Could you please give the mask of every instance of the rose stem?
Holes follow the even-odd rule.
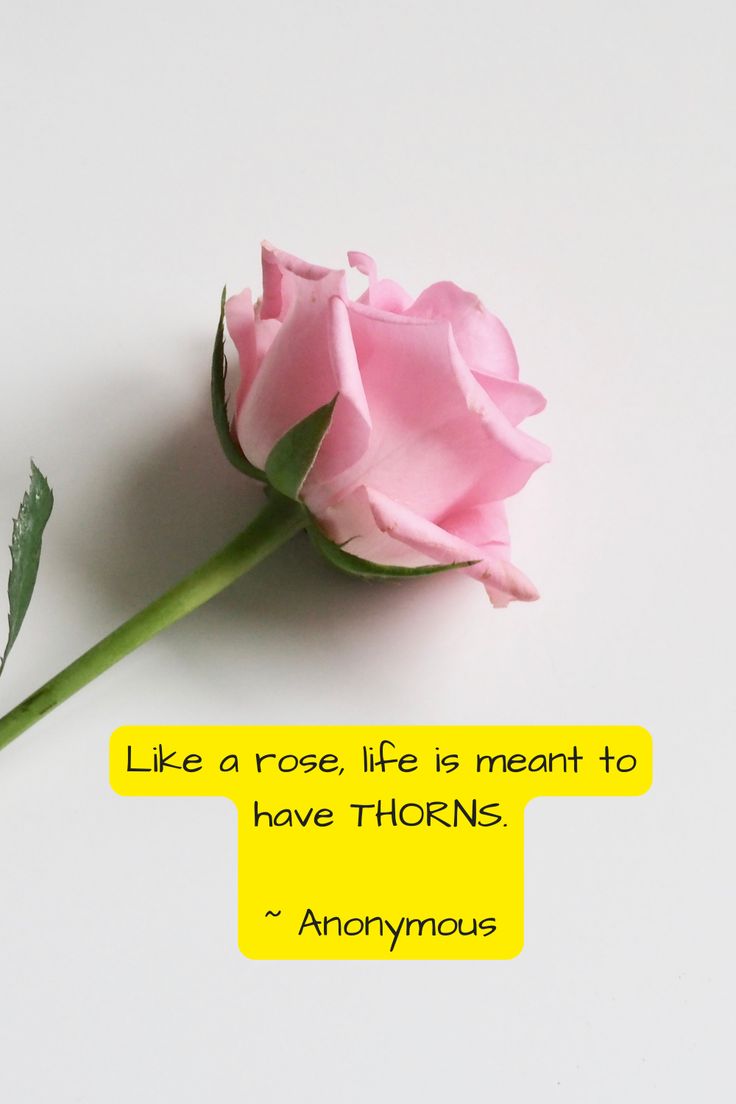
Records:
[[[243,532],[188,576],[100,641],[0,719],[0,750],[53,709],[159,632],[208,601],[261,561],[305,526],[305,516],[301,505],[280,496],[274,496]]]

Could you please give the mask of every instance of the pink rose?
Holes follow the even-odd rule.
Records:
[[[453,565],[484,584],[494,606],[539,597],[533,585],[509,560],[509,538],[503,501],[520,490],[537,467],[549,459],[548,448],[517,428],[521,420],[544,409],[544,396],[519,380],[516,354],[506,329],[474,296],[448,281],[431,285],[414,300],[396,282],[378,278],[375,263],[363,253],[348,253],[349,262],[368,277],[369,287],[357,301],[349,298],[344,271],[318,267],[263,244],[263,298],[254,305],[248,290],[227,300],[227,327],[239,353],[241,376],[233,431],[248,461],[263,470],[276,444],[296,425],[335,399],[327,429],[298,494],[314,521],[316,542],[333,560],[350,569],[399,574]]]

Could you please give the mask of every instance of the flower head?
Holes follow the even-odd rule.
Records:
[[[234,425],[235,436],[250,464],[267,472],[307,443],[311,449],[297,486],[290,488],[310,512],[316,544],[340,567],[363,574],[411,574],[456,567],[482,582],[495,606],[538,597],[535,587],[510,561],[504,500],[521,489],[535,469],[549,459],[548,448],[518,428],[522,420],[544,408],[545,400],[537,390],[520,381],[515,349],[504,326],[474,295],[449,282],[434,283],[414,299],[395,282],[379,278],[374,261],[363,253],[348,253],[349,263],[367,276],[369,285],[357,301],[349,297],[344,271],[320,267],[263,244],[263,296],[255,305],[248,290],[227,300],[227,327],[239,353],[241,374]]]

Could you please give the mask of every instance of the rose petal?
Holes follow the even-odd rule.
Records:
[[[319,524],[331,540],[352,554],[375,563],[405,567],[429,566],[435,561],[382,531],[378,527],[369,504],[366,490],[362,485],[336,504],[327,507],[318,514]]]
[[[366,450],[354,467],[344,472],[330,490],[338,498],[355,486],[367,483],[433,521],[463,503],[501,500],[519,490],[539,465],[549,459],[548,449],[513,426],[483,390],[458,353],[447,322],[431,322],[390,314],[354,302],[349,308],[352,333],[373,429]]]
[[[403,315],[412,302],[412,297],[397,283],[389,279],[381,279],[369,287],[358,300],[358,302],[370,305],[382,310]]]
[[[334,387],[338,397],[329,428],[304,488],[304,497],[306,502],[323,501],[323,488],[331,478],[341,473],[357,461],[367,448],[371,429],[371,421],[354,346],[347,309],[342,299],[333,296],[329,304],[329,341],[330,361],[334,375]]]
[[[518,425],[526,418],[542,411],[546,406],[546,399],[537,389],[525,383],[475,371],[474,376],[488,395],[514,426]]]
[[[531,582],[515,567],[502,558],[490,557],[487,552],[436,525],[368,486],[366,492],[371,511],[378,527],[392,538],[429,557],[432,561],[443,564],[478,559],[478,563],[464,570],[473,577],[483,582],[494,605],[502,606],[512,599],[531,601],[538,598],[538,592]]]
[[[493,545],[493,553],[506,559],[509,549],[509,532],[504,502],[492,502],[478,505],[467,505],[454,510],[442,517],[437,523],[444,529],[458,537],[471,543],[480,548]]]
[[[260,314],[262,306],[261,300],[255,304],[255,333],[256,355],[257,368],[259,367],[265,355],[273,341],[281,326],[281,322],[275,318],[262,319]]]
[[[368,277],[370,286],[378,280],[377,265],[374,259],[365,253],[357,251],[348,251],[347,255],[349,265]]]
[[[331,424],[313,470],[318,485],[355,463],[366,447],[370,430],[370,421],[347,319],[341,314],[342,300],[346,295],[344,272],[313,266],[276,250],[269,249],[267,265],[279,273],[280,310],[286,312],[236,416],[236,431],[242,447],[254,464],[263,467],[272,448],[289,429],[339,394]],[[273,304],[276,294],[272,276],[271,297]],[[265,320],[260,326],[274,323]]]
[[[257,362],[255,320],[251,292],[246,289],[240,293],[228,298],[225,305],[225,316],[228,333],[237,349],[240,367],[240,382],[237,401],[239,406],[251,384],[256,372]]]
[[[369,278],[369,286],[358,301],[387,311],[403,314],[412,302],[412,298],[397,282],[387,279],[379,279],[375,260],[368,255],[360,252],[350,251],[348,255],[349,264]]]
[[[430,286],[422,292],[407,312],[411,316],[427,319],[441,319],[450,322],[460,352],[471,370],[485,374],[491,374],[510,380],[518,379],[519,372],[516,354],[510,336],[500,320],[488,311],[477,296],[462,289],[451,281],[443,281]]]
[[[360,486],[344,499],[326,509],[318,521],[329,537],[352,554],[375,563],[407,567],[420,567],[477,560],[473,567],[457,569],[483,583],[493,604],[501,608],[514,599],[529,601],[537,599],[538,594],[532,583],[516,568],[505,560],[505,548],[479,547],[413,513],[370,487]]]
[[[293,300],[293,283],[289,278],[289,274],[307,281],[321,281],[328,275],[343,276],[342,270],[333,270],[306,262],[294,255],[278,249],[264,241],[262,248],[263,292],[261,314],[262,319],[275,318],[284,319]]]

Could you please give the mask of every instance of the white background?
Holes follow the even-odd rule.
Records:
[[[446,277],[476,291],[510,326],[526,379],[549,395],[549,410],[528,427],[553,446],[554,460],[512,505],[515,560],[540,586],[542,602],[494,613],[477,583],[450,576],[382,587],[333,575],[300,540],[210,605],[120,665],[2,753],[0,760],[0,1092],[12,1104],[276,1101],[717,1101],[730,1099],[732,892],[734,449],[733,7],[723,2],[389,2],[24,2],[1,8],[0,517],[8,533],[33,454],[57,492],[36,597],[0,688],[1,706],[8,707],[241,529],[261,499],[222,459],[207,414],[208,362],[220,288],[259,284],[259,239],[337,267],[349,248],[366,250],[412,291]],[[535,802],[527,817],[526,950],[507,963],[276,963],[247,961],[236,948],[235,812],[227,801],[120,799],[107,786],[107,738],[115,726],[133,722],[628,723],[647,725],[655,737],[655,786],[645,798]]]

